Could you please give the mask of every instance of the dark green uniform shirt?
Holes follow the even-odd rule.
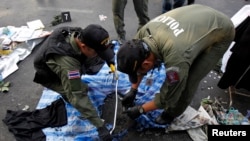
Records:
[[[82,74],[81,69],[82,65],[80,61],[75,58],[68,56],[64,55],[54,54],[55,55],[50,55],[50,56],[46,63],[49,68],[59,77],[60,81],[59,83],[47,83],[43,85],[47,87],[58,92],[59,93],[68,101],[81,113],[83,117],[91,121],[96,127],[100,127],[103,126],[103,122],[100,118],[97,112],[97,111],[90,100],[87,94],[88,92],[88,86],[81,81],[81,76]],[[81,53],[80,49],[78,48],[73,36],[73,35],[70,37],[66,37],[66,41],[70,43],[75,52],[80,55]]]
[[[177,72],[179,79],[179,83],[169,85],[168,78],[163,84],[158,94],[156,94],[155,101],[158,108],[163,108],[165,109],[174,116],[180,115],[190,103],[200,81],[217,63],[229,46],[233,39],[235,33],[233,24],[229,18],[222,13],[206,6],[195,4],[194,5],[186,6],[172,10],[153,19],[148,23],[137,33],[136,38],[143,39],[150,47],[152,51],[165,65],[166,69],[172,69]]]

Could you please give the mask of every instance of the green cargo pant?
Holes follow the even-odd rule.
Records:
[[[115,28],[118,35],[118,38],[125,40],[126,35],[126,31],[124,29],[125,24],[124,21],[124,12],[127,2],[127,0],[112,0],[112,4],[113,18]],[[138,18],[139,19],[138,30],[150,20],[149,16],[148,15],[148,0],[133,0],[134,8]],[[132,24],[136,21],[130,21],[130,24]]]

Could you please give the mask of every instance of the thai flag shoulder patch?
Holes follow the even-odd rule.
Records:
[[[72,71],[68,71],[68,79],[77,79],[81,77],[80,74],[79,70],[74,70]]]

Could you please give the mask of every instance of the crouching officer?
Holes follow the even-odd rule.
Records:
[[[99,137],[104,141],[108,141],[112,140],[110,133],[104,125],[104,121],[100,118],[95,108],[90,100],[88,96],[88,85],[83,83],[81,80],[81,74],[96,74],[101,68],[105,62],[109,65],[114,65],[114,52],[112,46],[109,39],[109,35],[107,31],[99,25],[91,24],[84,29],[76,27],[61,27],[53,31],[52,33],[41,46],[38,56],[35,58],[34,65],[36,71],[34,79],[34,82],[38,83],[61,94],[64,99],[70,103],[81,113],[84,118],[88,119],[91,123],[97,127],[99,133]]]
[[[122,103],[124,106],[129,107],[126,114],[133,119],[137,118],[140,114],[157,109],[164,109],[161,115],[155,119],[155,122],[159,124],[171,124],[174,118],[182,114],[190,103],[201,80],[212,70],[228,48],[235,36],[235,30],[232,21],[224,14],[209,7],[202,5],[194,4],[189,6],[185,6],[172,10],[153,19],[140,29],[134,39],[126,42],[119,48],[117,55],[118,70],[129,75],[129,78],[132,84],[131,89],[124,97]],[[159,60],[165,65],[166,71],[166,80],[162,85],[159,93],[156,93],[154,100],[147,102],[142,105],[133,106],[137,91],[137,89],[144,75],[155,66],[155,63]]]

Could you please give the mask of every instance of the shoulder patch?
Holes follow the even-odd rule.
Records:
[[[177,67],[171,67],[167,69],[167,71],[166,78],[169,85],[173,85],[179,82],[179,68]]]
[[[81,77],[79,70],[75,70],[71,71],[68,71],[68,79],[77,79]]]

